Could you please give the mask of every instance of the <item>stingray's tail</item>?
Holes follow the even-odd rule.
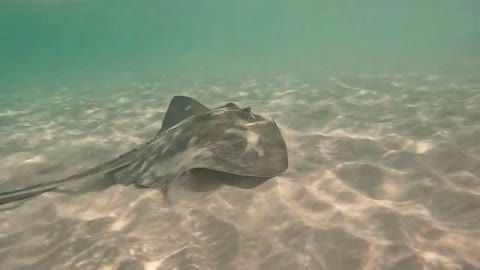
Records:
[[[9,203],[20,200],[27,199],[55,189],[60,186],[72,181],[80,179],[97,173],[101,173],[105,171],[103,169],[104,165],[101,165],[74,175],[72,175],[66,178],[59,180],[52,181],[39,184],[28,187],[0,193],[0,205]]]
[[[0,205],[10,203],[16,201],[27,199],[41,194],[45,192],[50,191],[57,188],[60,185],[56,182],[51,182],[49,183],[41,184],[33,186],[26,188],[19,189],[7,192],[1,193],[0,194]]]
[[[93,174],[94,173],[102,172],[101,166],[100,166],[87,170],[78,174],[72,175],[66,178],[59,180],[52,181],[35,185],[28,187],[0,193],[0,205],[10,203],[16,201],[25,199],[36,196],[48,191],[55,189],[60,186],[71,181],[79,179]]]
[[[129,163],[116,161],[116,163],[108,162],[98,166],[60,180],[57,180],[39,184],[32,186],[28,187],[0,193],[0,205],[9,203],[33,197],[41,194],[45,192],[53,190],[62,185],[72,181],[92,175],[102,173],[114,173],[124,168],[129,165]]]
[[[114,173],[124,168],[130,164],[129,157],[137,151],[144,145],[148,143],[148,142],[126,153],[121,155],[113,160],[102,164],[79,173],[75,174],[63,179],[39,184],[25,188],[0,193],[0,205],[10,203],[12,202],[29,198],[39,195],[45,192],[50,191],[66,183],[82,178],[96,174],[109,172]]]

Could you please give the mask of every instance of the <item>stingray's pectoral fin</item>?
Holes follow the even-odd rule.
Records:
[[[228,173],[220,171],[208,169],[202,169],[200,168],[198,169],[191,170],[192,179],[203,184],[209,181],[214,181],[222,184],[239,188],[244,189],[252,189],[262,184],[273,177],[251,176],[247,176],[235,174]]]
[[[231,186],[243,189],[252,189],[263,184],[263,183],[272,178],[273,177],[266,177],[246,176],[242,176],[236,175],[232,177],[226,177],[221,180],[225,185]]]
[[[128,174],[130,171],[126,168],[122,173],[122,169],[124,169],[125,168],[122,168],[109,172],[105,174],[105,178],[112,180],[119,184],[126,186],[128,185],[132,185],[137,189],[146,189],[150,188],[150,187],[139,184],[135,182],[134,183],[132,176]]]
[[[107,177],[114,180],[118,184],[126,186],[135,183],[136,179],[140,176],[137,163],[133,163],[109,172],[105,174],[105,177]]]
[[[104,178],[108,179],[109,180],[113,180],[117,183],[124,185],[128,185],[129,183],[124,184],[118,181],[119,177],[118,175],[120,171],[121,171],[129,167],[131,165],[127,165],[122,167],[121,167],[111,171],[107,172],[104,174]]]
[[[167,179],[156,179],[153,181],[150,180],[148,181],[145,180],[146,176],[141,173],[141,164],[135,163],[129,165],[110,172],[104,175],[107,177],[112,177],[116,183],[127,186],[128,185],[133,185],[137,188],[142,189],[152,188],[160,190],[166,195],[168,191],[169,182],[168,177],[164,177]]]
[[[134,187],[137,189],[149,189],[150,187],[135,183],[133,183]]]

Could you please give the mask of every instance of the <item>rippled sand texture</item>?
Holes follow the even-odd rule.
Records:
[[[68,89],[26,102],[16,97],[6,97],[16,101],[0,109],[0,189],[4,190],[65,176],[113,157],[152,137],[161,126],[161,120],[172,95],[179,94],[189,95],[212,107],[230,101],[253,108],[257,112],[273,116],[281,127],[289,149],[290,167],[287,173],[252,190],[224,187],[204,192],[177,192],[174,207],[166,206],[159,191],[107,185],[101,175],[67,187],[60,192],[48,193],[19,205],[3,205],[0,214],[0,269],[480,269],[480,83],[478,79],[422,74],[386,74],[382,75],[343,75],[324,80],[300,81],[284,77],[264,81],[252,79],[241,82],[214,80],[174,86],[161,83],[132,86],[116,90],[114,95],[98,95],[90,90],[71,98]]]

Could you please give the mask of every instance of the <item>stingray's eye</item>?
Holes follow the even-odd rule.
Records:
[[[249,107],[245,107],[247,108],[243,108],[242,111],[244,112],[251,113],[251,108]]]
[[[230,102],[228,103],[224,106],[229,107],[236,108],[237,107],[234,103]]]
[[[251,108],[250,107],[246,107],[246,108],[241,109],[241,115],[246,119],[249,121],[254,120],[255,118],[251,112]]]

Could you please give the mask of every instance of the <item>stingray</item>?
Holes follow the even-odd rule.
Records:
[[[125,186],[133,184],[137,187],[160,189],[166,196],[170,184],[181,176],[188,175],[193,177],[204,176],[220,179],[224,184],[246,189],[254,188],[265,181],[281,174],[288,168],[288,158],[286,145],[278,126],[272,118],[252,113],[251,107],[241,108],[231,102],[219,107],[211,109],[191,98],[183,96],[175,96],[171,101],[164,118],[161,128],[154,138],[135,148],[107,162],[86,170],[59,180],[42,183],[29,187],[0,193],[0,205],[32,197],[57,188],[67,183],[98,174],[102,174],[114,180],[114,182]]]

